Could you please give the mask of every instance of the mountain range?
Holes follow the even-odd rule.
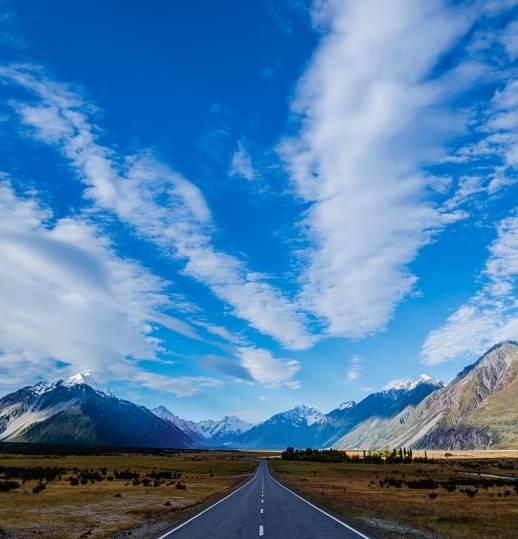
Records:
[[[237,437],[249,430],[253,425],[235,416],[226,416],[219,421],[207,420],[199,422],[195,422],[182,419],[176,416],[163,406],[151,410],[155,415],[170,422],[188,434],[192,439],[196,440],[198,446],[203,447],[224,447],[229,444]]]
[[[506,341],[493,347],[477,361],[460,372],[448,385],[423,375],[415,382],[407,381],[385,391],[373,393],[358,403],[348,401],[326,414],[315,408],[302,405],[278,414],[254,426],[234,416],[226,416],[218,421],[211,420],[195,422],[180,418],[162,406],[152,410],[118,398],[97,386],[90,376],[84,374],[50,384],[42,382],[19,390],[0,399],[0,442],[163,448],[214,448],[283,449],[289,446],[346,449],[390,449],[397,447],[424,449],[518,449],[518,410],[515,404],[518,396],[518,342]]]

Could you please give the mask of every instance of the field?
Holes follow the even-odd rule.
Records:
[[[173,525],[174,521],[189,514],[201,504],[225,493],[248,478],[258,464],[250,458],[230,452],[163,452],[157,455],[137,454],[70,456],[36,456],[0,455],[0,539],[11,539],[68,539],[77,538],[100,539],[133,530],[132,537],[142,537]],[[146,524],[139,532],[134,529],[151,520],[153,525]]]
[[[84,539],[119,539],[129,532],[134,539],[147,539],[172,526],[175,522],[192,514],[204,505],[221,497],[250,477],[257,463],[254,459],[258,457],[268,458],[273,475],[288,487],[378,538],[389,539],[471,539],[479,536],[497,539],[515,539],[518,526],[518,482],[511,479],[518,475],[518,452],[477,452],[428,453],[428,462],[397,463],[391,464],[310,462],[280,460],[279,453],[195,452],[164,452],[154,454],[113,454],[53,456],[0,454],[0,539]]]
[[[496,539],[516,539],[518,527],[518,481],[504,478],[518,476],[518,452],[494,452],[436,453],[428,452],[428,459],[432,462],[404,464],[329,463],[270,459],[270,465],[274,476],[285,485],[310,500],[357,525],[375,537],[419,539],[469,539],[490,537]]]

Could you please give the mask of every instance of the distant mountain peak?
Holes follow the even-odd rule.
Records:
[[[305,405],[298,405],[292,409],[277,415],[285,415],[289,417],[295,417],[306,422],[308,426],[320,420],[324,414],[318,409],[313,407],[309,407]]]
[[[71,388],[80,385],[86,385],[98,392],[111,396],[114,396],[108,389],[100,385],[93,376],[90,372],[86,371],[75,374],[63,381],[63,386]]]
[[[394,390],[408,390],[410,391],[422,384],[434,385],[438,387],[442,387],[444,386],[443,382],[435,379],[425,374],[421,374],[418,379],[414,381],[408,380],[399,381],[390,386],[386,388],[387,391]]]
[[[338,409],[341,410],[349,409],[354,407],[356,405],[355,401],[348,401],[341,403]]]
[[[82,373],[78,373],[68,378],[64,381],[64,385],[68,387],[73,386],[79,384],[85,384],[89,385],[89,382],[93,380],[92,376],[89,372],[86,372]]]
[[[252,427],[251,424],[233,415],[225,415],[220,421],[208,420],[197,422],[182,419],[175,415],[162,405],[150,411],[156,415],[174,424],[182,430],[199,439],[203,445],[207,445],[213,447],[218,447],[223,446],[237,436],[244,433]]]

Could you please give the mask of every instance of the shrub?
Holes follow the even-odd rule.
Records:
[[[32,490],[34,494],[37,494],[44,490],[46,487],[45,483],[39,482]]]
[[[5,480],[7,481],[0,481],[0,492],[6,492],[20,487],[20,483],[13,481]]]

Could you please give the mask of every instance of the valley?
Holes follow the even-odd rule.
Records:
[[[375,464],[362,462],[363,452],[348,452],[355,462],[341,463],[282,460],[279,452],[173,451],[59,455],[20,455],[9,453],[0,454],[0,486],[11,482],[18,483],[17,488],[0,488],[0,539],[31,539],[38,536],[47,539],[121,539],[129,534],[135,539],[154,539],[247,482],[254,476],[258,459],[265,460],[273,477],[294,492],[376,539],[471,539],[475,537],[497,537],[501,539],[514,539],[518,523],[518,483],[511,478],[518,477],[518,451],[460,452],[428,451],[424,462],[425,452],[413,451],[414,463]]]

